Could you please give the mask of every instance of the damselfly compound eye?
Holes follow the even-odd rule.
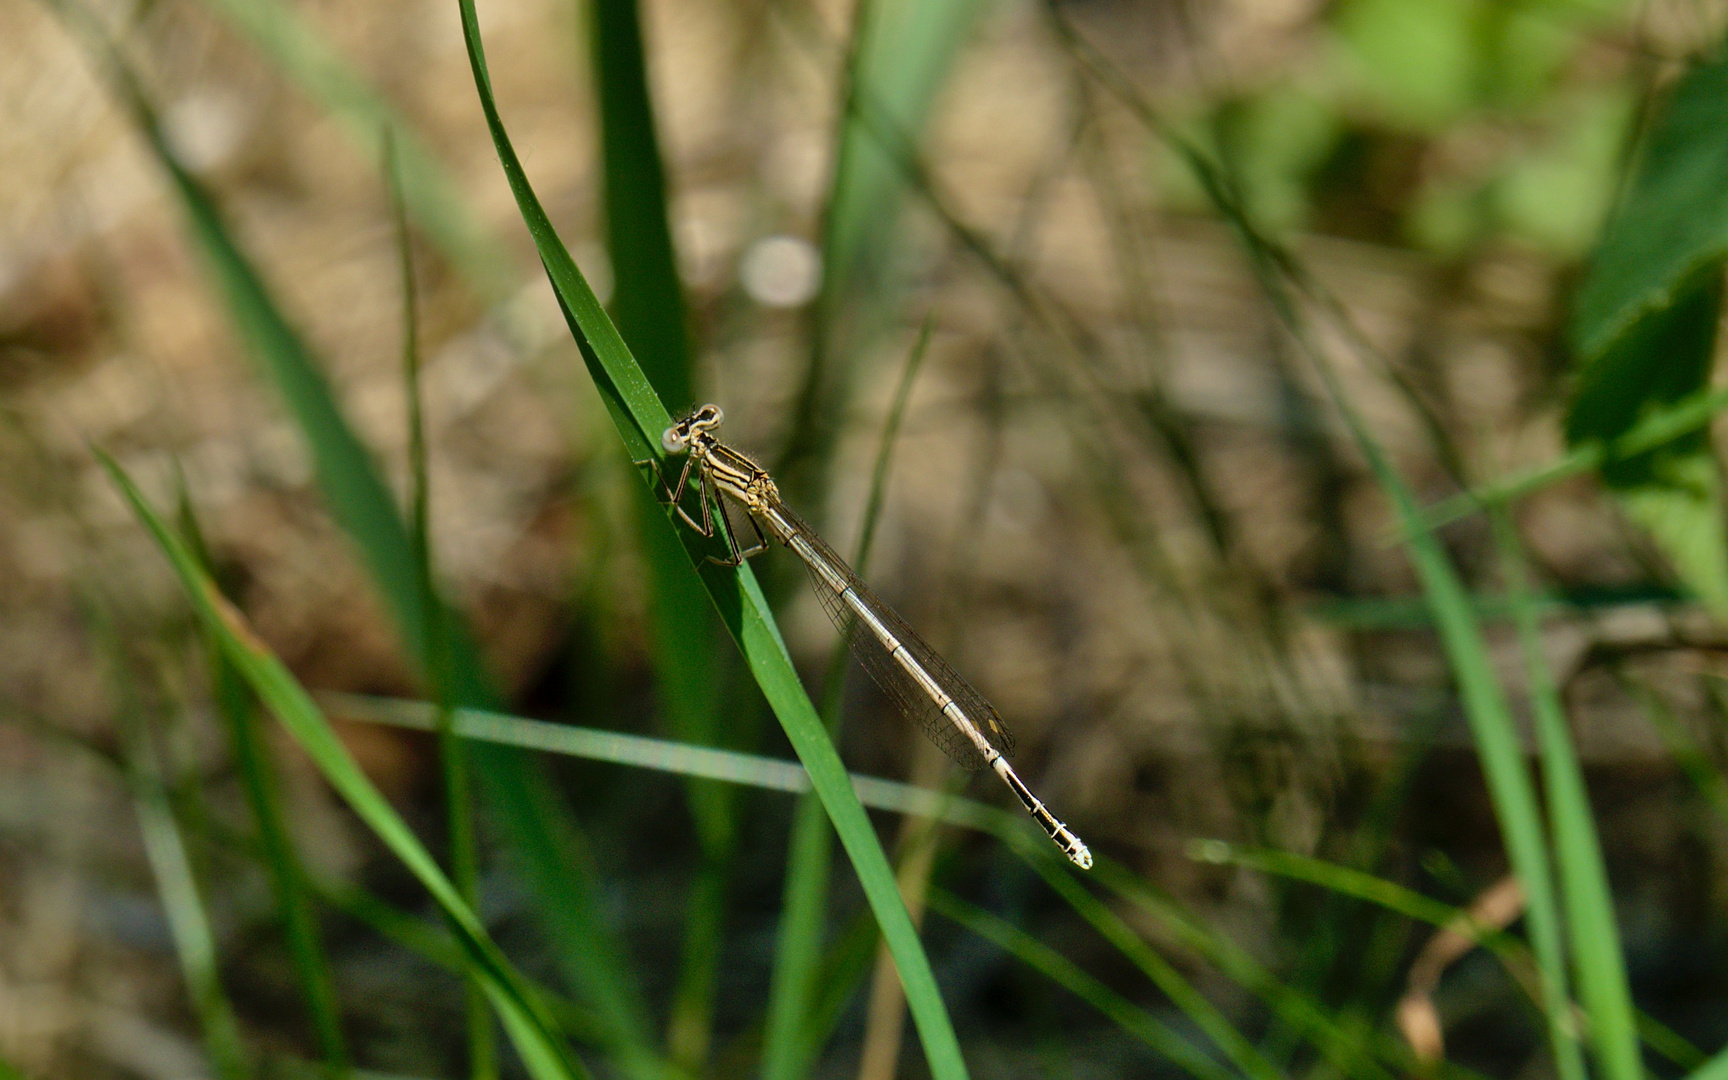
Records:
[[[662,447],[668,454],[677,454],[682,452],[687,448],[688,440],[688,434],[682,430],[684,424],[676,424],[665,429],[662,436]]]

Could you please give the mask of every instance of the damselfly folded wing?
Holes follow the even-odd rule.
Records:
[[[963,768],[974,771],[987,765],[985,755],[941,699],[946,696],[991,747],[1004,756],[1011,756],[1016,742],[995,709],[847,566],[800,518],[782,504],[775,509],[794,529],[798,542],[787,545],[803,559],[820,602],[867,672],[908,718]],[[940,694],[933,694],[907,666],[893,656],[896,647],[904,650],[912,665],[923,672]],[[865,612],[858,612],[843,596],[849,590]],[[826,564],[820,567],[812,563],[812,557]]]

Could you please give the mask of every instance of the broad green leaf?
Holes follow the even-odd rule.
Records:
[[[1591,260],[1577,297],[1569,335],[1579,373],[1567,416],[1567,437],[1574,446],[1614,440],[1652,412],[1703,391],[1708,385],[1722,294],[1722,268],[1728,249],[1728,58],[1696,64],[1677,84],[1656,123],[1623,202]],[[1720,616],[1728,617],[1728,546],[1721,521],[1720,484],[1706,431],[1698,431],[1650,453],[1616,463],[1602,473],[1629,516],[1648,530],[1686,582]]]

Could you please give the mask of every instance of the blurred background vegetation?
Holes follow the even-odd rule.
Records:
[[[1713,372],[1728,234],[1728,8],[1695,0],[858,0],[480,0],[467,29],[457,0],[2,0],[0,12],[0,1077],[1143,1076],[1350,1078],[1728,1076],[1728,552],[1711,419],[1728,401]],[[727,572],[651,503],[639,469],[667,416],[712,399],[797,508],[996,705],[1020,737],[1016,768],[1101,857],[1091,875],[1071,871],[987,782],[971,786],[853,669],[786,551]],[[802,687],[852,770],[962,797],[864,785],[868,829]]]

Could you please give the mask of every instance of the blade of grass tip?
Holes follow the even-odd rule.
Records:
[[[212,693],[217,711],[225,723],[234,748],[235,762],[258,833],[296,979],[309,1013],[326,1074],[334,1078],[352,1075],[332,976],[302,864],[290,838],[272,761],[257,729],[253,698],[238,671],[229,663],[216,640],[205,633],[205,650],[212,675]],[[179,486],[180,532],[201,568],[214,580],[214,563],[183,481]]]
[[[1245,1076],[1258,1080],[1279,1080],[1281,1074],[1224,1015],[1183,977],[1170,962],[1138,936],[1128,924],[1064,869],[1028,850],[1021,854],[1048,885],[1128,960],[1143,972],[1155,986],[1202,1031]],[[1025,844],[1024,834],[1015,832],[1012,844]]]
[[[485,975],[488,994],[529,1073],[538,1080],[570,1080],[588,1073],[565,1047],[545,1009],[484,930],[483,925],[417,838],[365,775],[301,685],[251,631],[238,611],[223,598],[177,535],[169,529],[122,469],[106,454],[96,450],[99,461],[169,561],[186,592],[201,626],[218,639],[225,654],[355,813],[424,886],[441,909],[465,951]]]
[[[1610,887],[1582,771],[1570,735],[1559,694],[1543,654],[1539,617],[1529,598],[1528,574],[1520,541],[1504,508],[1494,508],[1490,515],[1513,604],[1541,760],[1574,969],[1588,1021],[1587,1033],[1601,1074],[1613,1080],[1642,1080],[1643,1069],[1637,1030]]]
[[[453,671],[444,626],[444,605],[435,585],[435,565],[430,532],[430,486],[418,348],[417,293],[397,137],[392,130],[383,134],[384,168],[395,228],[400,270],[403,328],[402,364],[408,427],[408,451],[411,481],[410,531],[426,624],[423,635],[428,644],[427,682],[438,711],[437,740],[451,877],[462,899],[478,911],[479,869],[468,769],[462,744],[451,731]],[[495,1080],[497,1070],[492,1021],[480,975],[469,964],[464,972],[465,1012],[470,1077],[474,1080]]]
[[[599,109],[605,221],[614,281],[611,315],[662,400],[690,402],[693,358],[687,327],[687,311],[670,228],[665,175],[649,85],[641,20],[635,0],[596,0],[587,10],[588,35]],[[721,736],[717,644],[711,607],[675,536],[666,533],[660,507],[644,490],[637,500],[639,535],[650,573],[650,615],[657,686],[673,732],[685,741],[712,742]],[[687,903],[684,944],[667,1027],[668,1054],[686,1069],[699,1070],[708,1056],[731,869],[738,833],[731,790],[706,781],[691,780],[685,796],[696,827],[703,858]]]
[[[228,232],[213,198],[177,159],[131,69],[83,8],[63,0],[44,0],[85,38],[169,179],[187,215],[188,227],[237,331],[282,395],[311,450],[318,482],[333,515],[360,550],[365,567],[392,616],[399,639],[423,672],[430,666],[430,648],[412,543],[390,494],[367,450],[347,423],[320,368],[272,298],[261,277]],[[564,805],[531,760],[500,746],[481,746],[472,757],[550,939],[564,976],[616,1027],[617,1044],[631,1048],[632,1076],[647,1077],[657,1072],[648,1044],[646,1015],[622,947],[598,909],[598,896],[584,838]],[[452,699],[463,705],[489,707],[497,699],[472,638],[454,612],[446,612],[444,623],[454,679]]]
[[[831,837],[818,798],[802,797],[795,809],[772,976],[763,1051],[764,1080],[789,1080],[804,1073],[814,1061],[802,1055],[812,1046],[804,1028],[816,991],[827,912],[827,889],[831,872]],[[927,316],[899,377],[884,426],[866,500],[853,566],[864,575],[873,546],[895,445],[913,387],[933,333],[933,320]],[[837,738],[843,719],[843,696],[849,653],[846,641],[839,641],[830,658],[824,682],[823,719],[831,736]]]
[[[722,567],[706,560],[716,547],[699,545],[689,531],[679,532],[722,619],[821,797],[897,963],[933,1076],[941,1080],[967,1075],[959,1044],[916,930],[896,888],[892,870],[834,748],[798,677],[750,567]],[[502,166],[574,337],[633,461],[665,461],[657,435],[669,422],[669,415],[567,252],[527,179],[497,111],[486,66],[473,0],[459,0],[465,39],[477,91]]]
[[[211,1064],[222,1080],[244,1080],[253,1075],[234,1011],[220,977],[215,942],[183,838],[173,814],[143,712],[116,629],[100,606],[89,605],[93,627],[110,662],[120,701],[117,720],[122,747],[122,764],[164,915]]]
[[[934,887],[928,896],[931,909],[993,944],[1089,1004],[1152,1049],[1198,1080],[1236,1080],[1237,1074],[1203,1052],[1178,1033],[1077,967],[1073,962],[1006,921],[965,902],[942,889]]]

